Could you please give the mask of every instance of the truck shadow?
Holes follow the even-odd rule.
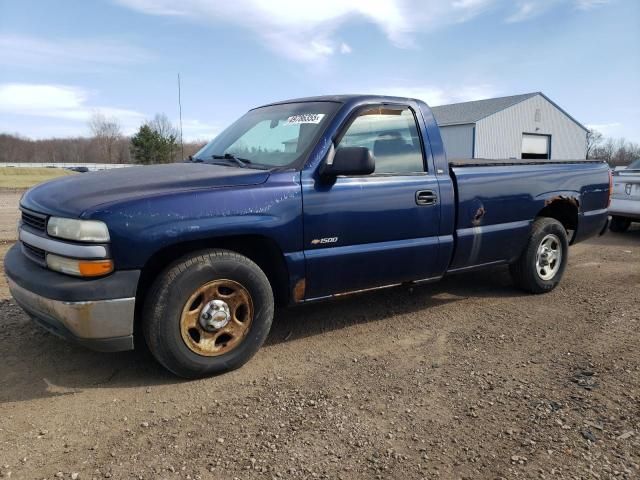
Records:
[[[471,297],[495,297],[504,298],[524,295],[513,287],[507,268],[499,267],[493,269],[448,276],[436,283],[411,286],[401,286],[336,297],[327,301],[311,303],[280,311],[275,319],[266,345],[273,345],[292,340],[316,335],[362,323],[382,322],[393,316],[414,313],[438,306],[456,302]]]
[[[146,349],[119,353],[102,353],[90,351],[67,342],[36,328],[22,311],[11,301],[0,301],[0,312],[4,320],[0,328],[0,403],[13,402],[72,394],[91,389],[137,388],[155,385],[178,384],[185,381],[172,375],[157,364]],[[473,297],[515,297],[526,295],[513,288],[506,269],[502,268],[449,277],[435,284],[379,290],[342,297],[331,301],[315,303],[278,311],[266,345],[272,346],[364,323],[385,321],[396,315],[411,313]]]
[[[606,234],[600,237],[596,237],[588,240],[586,243],[606,244],[623,246],[628,245],[632,245],[637,246],[637,244],[640,240],[640,222],[634,222],[631,226],[628,231],[622,233],[618,233],[610,231],[606,232]]]

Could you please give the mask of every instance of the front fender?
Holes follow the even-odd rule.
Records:
[[[229,236],[256,235],[273,239],[284,253],[302,251],[302,203],[300,186],[292,174],[271,175],[270,180],[263,185],[237,188],[214,189],[175,193],[113,205],[92,213],[90,217],[106,222],[109,228],[116,269],[141,269],[151,256],[165,248],[177,243],[206,240]]]

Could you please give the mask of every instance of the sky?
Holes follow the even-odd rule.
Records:
[[[432,105],[541,91],[583,124],[607,135],[640,143],[640,0],[326,0],[310,2],[295,0],[57,0],[0,0],[0,131],[35,138],[89,136],[88,119],[96,112],[118,119],[125,134],[133,134],[144,121],[161,112],[178,124],[177,74],[181,76],[184,140],[209,140],[248,109],[277,100],[314,95],[348,93],[374,93],[416,97]]]

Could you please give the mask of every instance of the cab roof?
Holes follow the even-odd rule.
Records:
[[[382,103],[389,102],[420,102],[420,100],[412,98],[391,96],[364,94],[341,94],[339,95],[329,95],[305,97],[285,100],[270,103],[260,106],[262,107],[274,105],[278,105],[292,103],[315,102],[325,102],[342,103],[342,104],[354,102],[362,103],[363,102],[369,102],[374,103],[378,102]]]

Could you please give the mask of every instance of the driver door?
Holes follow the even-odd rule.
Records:
[[[303,207],[306,272],[306,299],[318,298],[344,292],[430,278],[440,274],[437,260],[440,211],[437,179],[433,172],[429,172],[415,112],[409,106],[385,106],[361,108],[348,122],[336,140],[336,149],[345,146],[362,146],[370,149],[375,159],[375,173],[364,176],[338,176],[333,182],[325,182],[309,176],[303,179]]]

